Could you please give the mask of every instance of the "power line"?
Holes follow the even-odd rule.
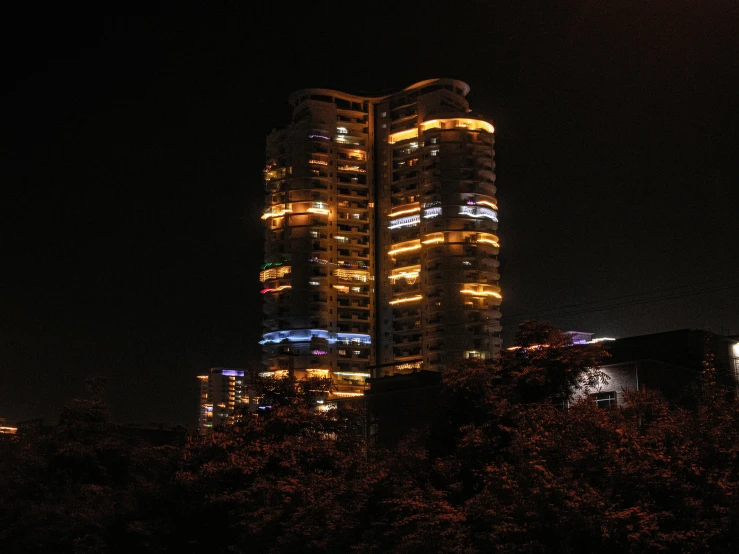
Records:
[[[505,321],[530,319],[534,316],[549,318],[580,314],[632,306],[711,292],[730,290],[739,287],[739,283],[729,283],[669,294],[664,294],[650,298],[637,298],[631,301],[624,302],[618,300],[679,290],[693,285],[689,285],[662,290],[620,296],[607,299],[579,304],[574,304],[536,311],[524,312],[503,317],[500,321]],[[605,304],[600,307],[597,304]],[[596,304],[588,307],[589,304]]]
[[[600,304],[606,302],[610,302],[626,298],[630,298],[674,291],[687,288],[708,285],[712,286],[717,285],[728,279],[731,280],[736,277],[731,277],[718,280],[714,280],[677,286],[665,289],[659,289],[638,293],[632,293],[604,299],[555,307],[509,315],[508,317],[514,317],[532,314],[539,314],[543,312],[560,310],[592,304]]]

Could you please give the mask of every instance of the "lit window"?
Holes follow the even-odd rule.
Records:
[[[347,128],[343,127],[337,127],[337,133],[342,134],[348,134],[348,132]]]
[[[361,351],[359,350],[354,350],[352,351],[354,355],[360,355],[361,353]]]
[[[384,118],[385,117],[387,116],[387,112],[381,112],[380,117]]]
[[[346,355],[346,350],[344,349],[339,349],[338,352],[339,355],[344,356]]]
[[[438,149],[433,149],[435,150],[431,150],[430,153],[431,156],[437,156],[439,151]]]
[[[616,398],[616,394],[614,390],[610,392],[603,392],[591,394],[590,398],[594,400],[598,408],[610,408],[615,407],[617,403]]]
[[[320,284],[319,282],[315,281],[309,281],[309,284],[313,286],[319,286]]]

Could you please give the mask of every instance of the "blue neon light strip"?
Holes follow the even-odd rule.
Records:
[[[348,344],[354,340],[359,338],[359,344],[371,345],[371,337],[369,334],[338,332],[332,332],[322,329],[298,329],[294,330],[277,331],[264,334],[259,344],[275,343],[279,343],[286,339],[289,342],[309,342],[313,338],[321,338],[326,339],[329,344],[341,343]]]
[[[244,370],[239,370],[225,369],[221,371],[221,374],[225,376],[239,376],[243,377],[244,375]]]

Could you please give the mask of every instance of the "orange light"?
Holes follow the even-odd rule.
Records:
[[[494,133],[494,126],[490,123],[483,120],[466,118],[447,118],[445,119],[434,119],[421,123],[421,128],[423,131],[434,128],[441,128],[442,124],[452,124],[452,128],[467,128],[471,130],[483,130],[489,133]]]
[[[418,135],[418,129],[416,128],[406,130],[397,132],[390,135],[389,134],[388,141],[389,144],[393,144],[397,142],[417,137]]]
[[[394,217],[402,215],[407,214],[418,212],[420,212],[420,206],[416,206],[411,208],[405,209],[395,212],[389,214],[389,217]]]
[[[414,295],[416,296],[402,298],[393,300],[388,303],[391,305],[395,305],[403,303],[416,302],[422,299],[422,295]]]

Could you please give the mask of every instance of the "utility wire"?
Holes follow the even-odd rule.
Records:
[[[680,292],[669,292],[689,287],[693,287],[697,284],[686,285],[660,290],[618,296],[598,301],[593,301],[580,304],[573,304],[536,311],[522,312],[501,318],[501,324],[505,323],[509,325],[513,322],[519,322],[527,319],[552,318],[581,314],[633,306],[677,298],[712,292],[717,292],[739,288],[739,282],[733,283],[718,284],[708,287]],[[442,324],[444,328],[468,326],[478,324],[486,325],[486,321],[470,321],[466,322]],[[649,298],[633,298],[648,295],[652,295],[661,293],[671,293]],[[625,302],[618,301],[630,298],[635,299]],[[605,304],[600,307],[596,304]]]
[[[580,308],[592,304],[601,304],[607,302],[611,302],[627,298],[631,298],[651,295],[665,293],[698,286],[708,285],[713,286],[718,285],[724,281],[734,279],[734,277],[719,280],[707,281],[699,283],[695,283],[673,287],[666,289],[660,289],[638,293],[632,293],[609,298],[561,306],[508,315],[506,317],[511,317],[525,316],[531,314],[541,314],[544,312],[555,311],[572,308]]]
[[[588,307],[578,304],[532,312],[524,312],[503,317],[501,320],[510,323],[511,320],[516,321],[527,319],[534,319],[536,316],[544,318],[548,318],[579,314],[633,306],[665,300],[712,292],[724,291],[739,288],[739,283],[733,283],[670,294],[666,294],[650,298],[638,298],[631,301],[621,302],[613,302],[613,300],[636,296],[638,295],[626,295],[596,302],[585,303],[588,304],[599,304],[608,303],[601,306],[592,306]],[[644,293],[638,296],[643,296],[646,294],[654,294],[661,291],[656,291],[651,293]],[[562,309],[566,311],[557,311]]]

